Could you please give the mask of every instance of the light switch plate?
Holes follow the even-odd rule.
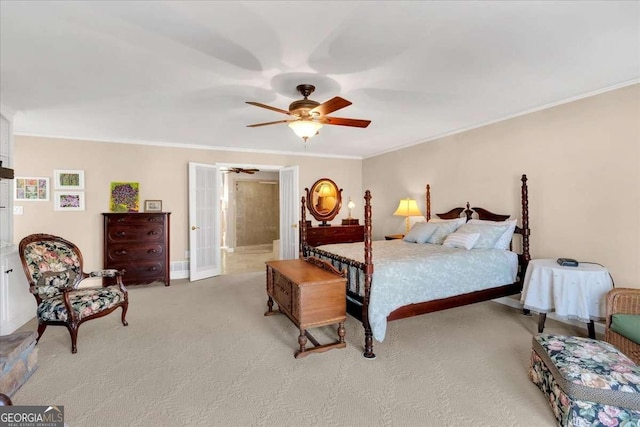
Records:
[[[23,215],[23,206],[14,206],[13,209],[13,214],[16,215]]]

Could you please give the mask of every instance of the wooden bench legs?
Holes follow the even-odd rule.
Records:
[[[312,336],[308,330],[300,329],[300,334],[298,338],[299,349],[294,354],[294,358],[299,358],[304,357],[312,353],[321,353],[336,348],[346,348],[344,322],[339,322],[337,330],[338,340],[332,343],[322,345]],[[308,349],[306,347],[307,343],[307,339],[315,346]]]

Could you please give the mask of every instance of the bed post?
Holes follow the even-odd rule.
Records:
[[[372,235],[371,212],[371,193],[367,189],[364,196],[365,203],[364,208],[364,265],[365,287],[365,292],[362,310],[362,321],[365,331],[365,350],[363,354],[364,358],[372,359],[376,357],[373,351],[373,339],[371,327],[368,317],[368,309],[373,272],[374,268],[372,260]]]
[[[301,201],[301,216],[300,231],[299,254],[299,258],[303,259],[305,256],[304,252],[306,244],[306,230],[307,226],[306,219],[305,196],[302,196]]]
[[[529,237],[530,233],[529,224],[528,199],[528,195],[527,178],[526,174],[523,174],[521,179],[522,183],[521,191],[522,207],[522,255],[523,259],[522,272],[523,277],[531,257],[529,251]]]
[[[431,218],[431,209],[430,190],[430,186],[428,183],[426,186],[426,215],[425,217],[428,222]]]
[[[520,286],[522,286],[524,282],[524,278],[529,262],[531,258],[529,250],[529,238],[530,234],[529,223],[528,200],[528,191],[526,174],[523,174],[521,178],[522,185],[521,186],[522,221],[522,227],[520,231],[522,236],[522,253],[519,257],[520,269],[519,278]],[[528,314],[528,310],[523,309],[524,314]]]

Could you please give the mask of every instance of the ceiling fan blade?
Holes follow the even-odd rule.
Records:
[[[318,119],[321,123],[329,125],[349,126],[354,127],[366,128],[371,122],[370,120],[355,119],[345,118],[329,117],[325,116]]]
[[[255,102],[246,101],[246,103],[255,106],[267,109],[281,113],[289,115],[291,115],[292,114],[288,111],[284,110],[261,103]]]
[[[326,115],[338,110],[347,107],[353,103],[341,97],[335,97],[331,99],[310,110],[309,113],[310,115],[318,114],[322,116]]]
[[[287,123],[292,121],[294,120],[281,120],[279,121],[268,122],[255,124],[249,125],[246,126],[248,127],[257,127],[275,124],[283,123]]]

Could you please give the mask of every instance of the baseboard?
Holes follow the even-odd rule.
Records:
[[[587,323],[579,322],[579,321],[560,318],[553,313],[547,313],[547,319],[551,319],[578,327],[585,329],[587,332]],[[492,300],[492,301],[500,303],[519,310],[522,310],[523,307],[519,300],[509,297],[503,297]],[[596,333],[604,334],[605,330],[605,326],[604,323],[598,321],[594,321],[594,324]],[[536,323],[537,326],[537,320]]]

